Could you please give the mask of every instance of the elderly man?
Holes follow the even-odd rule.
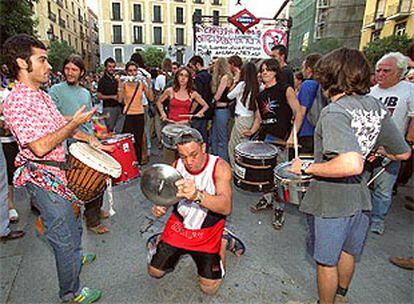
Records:
[[[382,101],[392,115],[394,121],[405,138],[409,142],[414,140],[414,130],[413,126],[414,122],[414,84],[404,81],[404,77],[407,67],[407,57],[398,52],[385,54],[376,64],[376,74],[377,84],[372,89],[370,94]],[[384,165],[386,169],[374,182],[374,189],[372,193],[372,205],[373,203],[372,216],[371,231],[380,235],[384,233],[385,227],[384,220],[390,208],[392,200],[392,190],[398,176],[400,165],[400,161],[391,161],[388,165]],[[374,168],[375,175],[382,167]],[[383,150],[379,148],[378,152],[381,154]]]

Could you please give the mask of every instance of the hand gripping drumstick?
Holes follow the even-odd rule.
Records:
[[[293,136],[294,150],[294,154],[295,158],[298,158],[298,147],[297,136],[296,127],[294,123],[293,125]]]
[[[391,160],[387,158],[385,158],[383,159],[387,161],[386,162],[383,166],[382,164],[382,169],[374,176],[367,182],[367,186],[370,186],[381,174],[385,171],[387,166],[390,164]]]

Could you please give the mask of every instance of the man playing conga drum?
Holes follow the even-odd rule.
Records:
[[[151,259],[148,271],[151,276],[160,278],[174,269],[181,255],[189,254],[196,264],[199,277],[199,283],[203,292],[211,295],[216,293],[222,282],[225,272],[224,268],[226,248],[238,256],[242,255],[245,250],[244,244],[235,236],[224,228],[226,216],[230,214],[232,207],[231,169],[228,163],[218,157],[206,153],[206,145],[203,141],[201,134],[195,129],[190,129],[182,132],[177,138],[176,143],[180,158],[173,165],[184,178],[176,182],[178,188],[177,197],[183,198],[174,207],[171,215],[160,238],[156,235],[147,240]],[[166,207],[154,205],[152,209],[154,216],[159,217],[166,213]]]
[[[99,290],[81,287],[79,277],[81,266],[85,261],[82,255],[81,244],[82,225],[80,217],[75,218],[71,203],[78,202],[77,198],[66,186],[66,180],[65,171],[56,166],[58,162],[65,162],[65,154],[62,142],[69,137],[88,142],[94,147],[101,148],[100,142],[93,137],[78,130],[79,126],[89,121],[94,111],[84,112],[85,107],[81,107],[73,116],[71,120],[66,121],[56,108],[50,97],[40,89],[41,84],[48,81],[49,73],[51,69],[48,59],[45,45],[33,37],[23,34],[19,34],[8,39],[3,46],[11,74],[16,80],[16,85],[4,103],[4,117],[19,145],[19,153],[16,160],[15,186],[26,186],[30,193],[35,197],[34,204],[40,211],[45,227],[45,237],[52,248],[55,256],[59,285],[59,295],[62,300],[85,304],[95,302],[102,295]],[[49,161],[48,165],[39,163],[39,161]]]

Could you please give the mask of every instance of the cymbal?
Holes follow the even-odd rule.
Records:
[[[173,205],[181,199],[176,197],[177,189],[174,183],[182,178],[181,174],[173,167],[165,164],[155,164],[144,170],[141,179],[141,189],[146,198],[153,202],[154,204],[164,206],[169,206]]]

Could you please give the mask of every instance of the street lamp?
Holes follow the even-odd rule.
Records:
[[[52,41],[54,40],[54,35],[53,30],[52,28],[48,28],[50,29],[46,32],[49,40]]]
[[[386,20],[386,19],[382,14],[378,16],[375,20],[374,25],[375,31],[381,31],[383,27]]]

